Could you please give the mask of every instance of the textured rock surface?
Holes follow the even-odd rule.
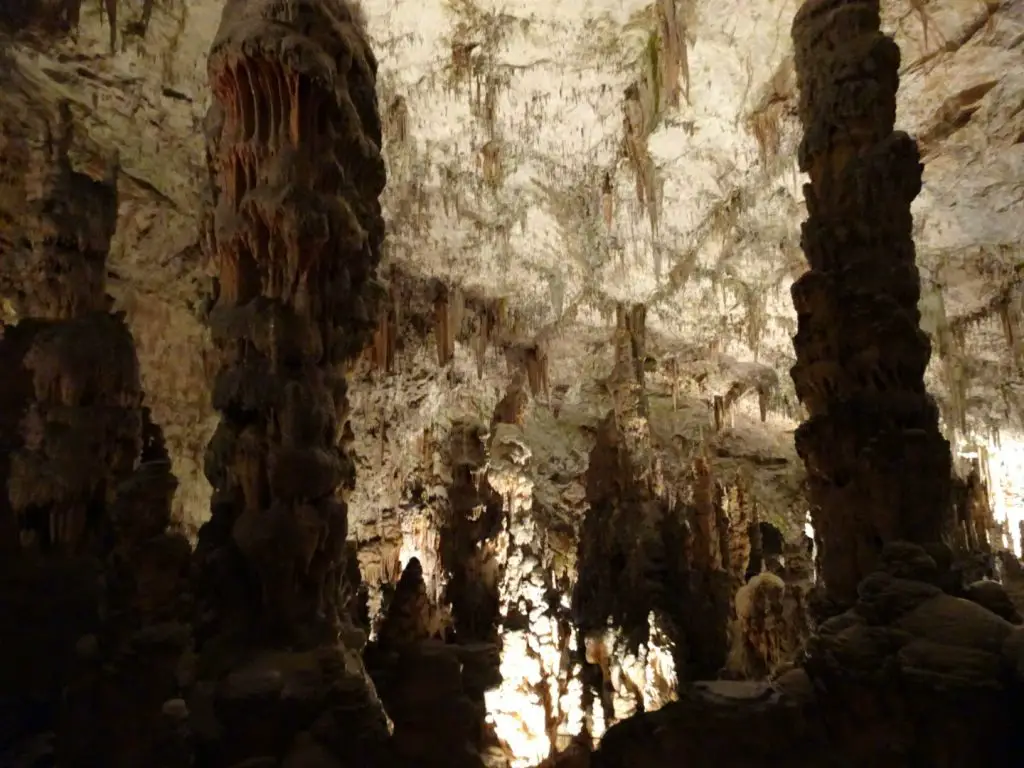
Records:
[[[800,269],[797,222],[803,215],[794,157],[798,133],[795,80],[786,32],[797,2],[744,3],[742,14],[700,3],[677,3],[673,32],[668,4],[629,3],[620,9],[516,3],[506,7],[435,1],[424,6],[364,4],[371,36],[382,58],[380,93],[392,184],[384,199],[394,239],[387,257],[420,275],[479,290],[522,317],[527,334],[548,328],[557,340],[549,356],[552,393],[565,385],[568,406],[596,395],[587,380],[605,375],[611,361],[586,349],[609,335],[603,322],[619,300],[646,303],[654,356],[658,336],[680,351],[678,390],[692,390],[709,408],[714,394],[724,398],[754,360],[769,367],[785,391],[795,323],[787,288]],[[94,169],[115,146],[122,153],[121,209],[111,262],[111,291],[129,314],[154,415],[164,429],[180,481],[177,515],[196,528],[208,513],[201,455],[213,426],[200,350],[208,344],[196,318],[205,290],[196,232],[205,169],[201,130],[207,97],[205,57],[220,18],[220,0],[122,6],[110,19],[102,5],[69,3],[61,25],[43,24],[45,4],[27,4],[37,21],[10,43],[3,68],[5,135],[37,147],[44,110],[65,96],[84,128],[72,151]],[[1020,388],[1007,349],[999,308],[1018,300],[1021,174],[1019,42],[1022,21],[1019,2],[964,3],[933,0],[887,4],[882,23],[904,50],[899,125],[922,140],[926,186],[914,204],[926,329],[937,343],[929,381],[952,424],[959,401],[975,434],[985,439],[988,423],[1006,425]],[[401,503],[392,478],[410,463],[398,430],[383,447],[366,433],[381,417],[393,424],[411,401],[451,413],[475,407],[486,415],[505,388],[501,366],[488,361],[483,382],[436,371],[434,350],[413,356],[408,348],[393,377],[355,424],[367,493]],[[637,201],[634,162],[623,158],[623,91],[634,81],[642,110],[657,107],[662,115],[629,135],[631,157],[650,157],[660,182],[658,229],[652,233],[646,204]],[[1008,484],[1021,460],[1014,434],[1006,430],[995,463],[1009,460]],[[500,161],[500,187],[484,185],[483,156]],[[753,389],[735,407],[758,418]],[[453,364],[462,371],[469,346],[457,342]],[[673,376],[647,382],[667,396]],[[533,210],[528,227],[512,224],[521,209]],[[655,69],[665,97],[650,97]],[[546,423],[537,438],[555,439]],[[696,421],[685,437],[697,440]]]
[[[204,225],[204,244],[216,272],[214,302],[209,318],[219,363],[212,398],[222,417],[206,453],[206,472],[214,489],[211,520],[200,530],[195,563],[198,574],[198,688],[215,710],[220,732],[204,741],[198,760],[211,767],[260,758],[291,765],[308,764],[314,752],[333,765],[386,765],[386,721],[359,656],[362,646],[345,596],[359,585],[346,582],[347,492],[355,482],[352,462],[341,438],[349,423],[344,366],[361,351],[372,329],[373,283],[384,229],[378,197],[385,183],[375,89],[376,62],[355,9],[344,2],[310,0],[291,4],[228,2],[210,54],[209,71],[215,100],[206,119],[212,196]],[[358,733],[358,748],[346,742]]]
[[[107,565],[120,620],[95,630],[93,588],[100,563],[11,575],[7,614],[75,628],[47,634],[54,661],[20,666],[50,701],[70,676],[70,647],[80,635],[74,679],[93,680],[140,623],[165,625],[172,651],[126,671],[162,693],[113,697],[132,709],[133,729],[170,760],[189,735],[203,764],[334,765],[357,754],[350,733],[369,717],[368,742],[383,741],[387,727],[358,658],[363,628],[376,638],[367,654],[405,762],[513,765],[589,760],[590,742],[617,719],[679,698],[686,723],[648,714],[614,729],[594,760],[613,759],[624,732],[641,733],[655,752],[666,734],[694,754],[732,746],[708,742],[723,716],[774,749],[798,738],[841,746],[842,716],[821,733],[805,722],[806,693],[749,688],[678,689],[692,675],[780,676],[806,639],[811,574],[802,536],[807,498],[791,432],[803,415],[788,376],[798,322],[786,291],[799,272],[798,76],[810,78],[786,38],[796,0],[550,4],[469,2],[365,3],[366,36],[343,24],[348,53],[371,41],[382,62],[376,86],[382,132],[361,135],[382,151],[390,182],[381,199],[388,232],[380,286],[364,283],[357,226],[379,244],[376,191],[365,198],[348,186],[376,179],[353,161],[370,146],[356,136],[342,168],[323,161],[368,115],[373,79],[331,40],[322,19],[275,53],[259,23],[230,44],[233,4],[215,41],[224,1],[101,2],[8,2],[0,12],[0,306],[5,331],[28,315],[109,307],[95,288],[104,282],[132,329],[145,394],[179,480],[173,522],[191,537],[215,509],[197,550],[199,657],[186,656],[175,681],[165,674],[187,636],[170,631],[189,591],[174,590],[181,537],[163,532],[169,479],[159,460],[115,480],[124,495],[109,510],[119,537]],[[925,165],[923,190],[913,203],[922,295],[887,307],[911,332],[919,320],[937,354],[925,376],[955,453],[978,458],[977,477],[958,481],[955,507],[923,527],[961,523],[956,554],[931,548],[931,583],[1015,622],[1020,563],[987,551],[999,549],[1024,458],[1019,439],[1020,81],[1021,3],[912,2],[886,3],[881,24],[903,47],[898,123],[916,136]],[[843,591],[878,565],[877,548],[895,536],[932,539],[892,498],[857,509],[859,560]],[[31,203],[59,167],[64,144],[83,176],[52,203],[56,213],[93,211],[59,241]],[[902,657],[903,630],[868,616],[892,667],[989,669],[991,658],[955,661],[915,643]],[[842,676],[848,666],[807,668],[871,709],[898,704]],[[117,228],[108,259],[65,257],[107,248],[114,210],[106,169],[113,149],[120,151]],[[346,221],[310,230],[318,209],[309,187],[351,206]],[[313,3],[249,3],[300,25]],[[906,333],[904,357],[919,363],[908,389],[920,400],[921,339]],[[2,440],[23,449],[13,429],[30,391],[8,407]],[[882,190],[841,188],[825,215]],[[326,73],[347,86],[327,95],[301,74]],[[63,597],[51,612],[38,597],[60,581]],[[154,702],[168,696],[157,733],[148,730]],[[75,275],[74,291],[56,294],[58,272]],[[907,205],[880,209],[894,220],[909,224]],[[978,578],[1005,573],[1010,595]],[[810,701],[817,713],[842,710],[836,701]],[[1012,699],[1015,681],[1003,675],[995,686]],[[325,247],[351,258],[323,261]],[[112,761],[148,760],[126,750]],[[214,42],[211,89],[205,58]],[[857,477],[879,478],[878,462]],[[848,375],[851,357],[832,355]]]
[[[480,768],[483,763],[478,751],[482,743],[483,708],[467,695],[464,687],[463,666],[457,647],[443,643],[446,623],[439,619],[444,613],[428,595],[420,562],[413,557],[404,568],[381,625],[376,643],[366,651],[367,664],[394,727],[394,750],[402,764],[419,766],[450,765],[462,768]]]
[[[1011,712],[1019,703],[1024,679],[1014,667],[1021,646],[1020,629],[975,603],[949,595],[921,577],[935,578],[939,570],[920,549],[903,545],[890,550],[886,570],[873,573],[858,586],[860,595],[853,610],[827,621],[810,647],[806,668],[790,671],[771,683],[701,682],[679,700],[657,711],[612,727],[595,753],[573,764],[571,755],[554,764],[590,766],[675,765],[681,753],[696,761],[742,767],[773,763],[803,766],[835,766],[972,765],[978,758],[995,765],[1013,765],[1021,745]]]
[[[895,42],[881,33],[878,4],[870,2],[807,2],[792,25],[800,117],[805,129],[799,151],[801,169],[811,176],[805,192],[809,218],[803,225],[801,243],[811,268],[791,288],[799,326],[794,341],[798,360],[792,371],[797,394],[810,416],[796,432],[796,447],[807,465],[813,521],[821,544],[820,565],[830,596],[840,601],[853,599],[858,582],[875,567],[882,545],[897,538],[924,543],[941,541],[950,503],[951,451],[938,426],[938,410],[925,390],[923,377],[931,349],[926,335],[919,327],[920,282],[916,266],[910,206],[922,186],[917,144],[905,133],[893,133],[901,53]]]
[[[116,167],[101,183],[72,168],[67,152],[72,140],[71,114],[65,105],[47,144],[49,172],[31,180],[17,223],[21,231],[5,243],[0,281],[19,320],[0,337],[0,353],[6,373],[1,386],[4,493],[0,498],[3,571],[4,646],[11,649],[1,695],[15,707],[29,711],[32,700],[60,702],[60,711],[34,724],[28,732],[57,728],[56,745],[62,764],[128,766],[160,760],[167,766],[184,765],[174,729],[161,712],[164,701],[177,695],[176,666],[188,642],[184,586],[191,549],[186,538],[168,532],[175,484],[159,434],[142,405],[142,390],[133,341],[122,314],[107,314],[106,257],[117,221]],[[17,754],[19,733],[10,733]],[[83,582],[69,589],[69,577]],[[26,611],[26,601],[40,604]]]

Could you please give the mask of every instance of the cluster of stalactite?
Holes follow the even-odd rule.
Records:
[[[615,366],[608,385],[615,405],[599,429],[587,473],[588,511],[580,533],[579,572],[573,602],[578,629],[585,638],[586,674],[592,675],[585,696],[591,734],[638,711],[654,710],[675,697],[681,681],[716,677],[729,661],[731,645],[742,644],[741,635],[759,631],[770,609],[762,602],[749,601],[742,621],[737,621],[735,597],[746,581],[750,554],[750,506],[744,503],[738,489],[717,483],[705,458],[694,461],[688,489],[669,489],[653,453],[644,386],[644,307],[619,308],[615,344]],[[741,672],[752,675],[749,662]],[[600,706],[590,705],[593,696]]]
[[[187,540],[169,531],[171,500],[176,485],[158,428],[151,423],[143,400],[134,342],[121,314],[112,314],[105,290],[106,260],[117,217],[116,163],[100,182],[73,169],[68,157],[74,130],[69,107],[62,105],[56,127],[48,131],[45,156],[34,158],[32,182],[26,184],[20,223],[24,234],[9,241],[0,270],[0,288],[18,320],[0,337],[0,472],[6,491],[0,495],[0,546],[4,589],[0,594],[5,662],[0,694],[24,712],[61,701],[37,727],[55,730],[61,765],[124,768],[141,764],[184,765],[186,745],[176,719],[165,712],[165,703],[178,698],[177,664],[189,644],[187,574],[190,550]]]
[[[809,217],[802,239],[812,270],[794,285],[793,296],[800,319],[794,380],[810,415],[796,436],[810,479],[821,571],[830,601],[850,608],[822,623],[809,641],[802,666],[783,672],[770,684],[713,682],[694,685],[661,710],[612,727],[593,756],[566,755],[565,766],[673,765],[681,753],[696,764],[747,764],[752,753],[765,763],[799,766],[1015,764],[1022,742],[1011,713],[1024,695],[1024,627],[1006,592],[993,580],[968,583],[970,575],[955,565],[953,549],[940,539],[950,520],[950,452],[937,427],[936,410],[924,393],[923,374],[930,350],[917,325],[918,280],[911,237],[910,203],[920,186],[921,174],[915,144],[905,135],[892,133],[900,51],[880,31],[879,0],[808,0],[792,25],[805,136],[799,160],[812,179],[806,189]],[[967,480],[960,516],[965,535],[981,547],[975,509],[983,504],[979,481]],[[805,580],[809,574],[808,549],[787,555]],[[764,593],[774,574],[757,575],[743,589]]]
[[[375,327],[375,274],[384,233],[379,197],[386,183],[375,89],[376,65],[358,9],[340,0],[258,4],[228,1],[210,54],[209,71],[214,100],[207,121],[212,197],[206,219],[205,246],[216,271],[216,300],[209,319],[220,360],[212,397],[222,419],[207,452],[206,471],[214,490],[210,521],[201,529],[196,554],[197,624],[196,702],[216,713],[216,726],[198,740],[197,764],[223,766],[257,759],[308,761],[327,754],[345,764],[390,764],[388,723],[359,657],[366,639],[352,618],[346,496],[354,482],[354,467],[345,445],[348,412],[344,366],[363,351]]]
[[[922,167],[915,142],[903,132],[894,132],[900,53],[896,44],[877,30],[877,9],[871,2],[837,3],[814,2],[804,6],[794,36],[800,119],[806,131],[799,150],[800,168],[811,177],[804,190],[809,215],[800,237],[810,268],[791,288],[798,319],[792,379],[810,417],[796,432],[797,449],[807,464],[815,530],[820,538],[821,571],[831,597],[843,604],[856,599],[856,584],[876,567],[883,544],[892,541],[938,542],[943,528],[937,512],[949,505],[950,450],[938,427],[938,410],[925,390],[923,376],[930,354],[930,342],[919,326],[920,283],[912,237],[911,203],[921,189]]]
[[[986,451],[980,446],[974,458],[961,458],[955,462],[957,470],[952,478],[951,504],[944,521],[946,538],[949,542],[958,568],[968,577],[974,579],[993,579],[1003,575],[999,563],[1005,559],[1015,560],[1012,536],[1006,523],[997,521],[991,501],[989,489],[989,476],[986,466]]]

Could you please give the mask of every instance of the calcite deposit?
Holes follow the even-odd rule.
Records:
[[[228,2],[208,61],[214,101],[207,118],[211,193],[205,238],[208,257],[216,271],[215,301],[209,319],[220,359],[212,396],[222,418],[206,454],[206,473],[214,490],[211,519],[200,532],[195,561],[198,591],[196,697],[216,713],[216,726],[203,733],[198,762],[211,766],[263,759],[297,765],[329,752],[344,764],[373,765],[386,760],[387,722],[359,656],[365,638],[354,625],[345,595],[359,586],[346,582],[347,493],[354,481],[353,465],[343,441],[348,419],[345,366],[362,352],[375,326],[374,280],[384,229],[378,198],[385,181],[375,89],[376,64],[357,9],[345,2]]]
[[[21,0],[0,8],[0,682],[0,766],[12,768],[654,768],[688,765],[884,768],[1017,766],[1024,751],[1024,571],[1007,508],[1013,453],[977,436],[997,408],[970,398],[984,352],[965,354],[971,318],[997,317],[1007,347],[1001,396],[1010,415],[1020,378],[1020,281],[979,269],[952,280],[921,242],[977,218],[948,215],[934,170],[983,134],[1004,179],[1018,160],[1012,74],[960,89],[921,130],[919,89],[964,73],[949,60],[1005,63],[1024,37],[1013,2],[966,11],[945,1],[812,0],[776,7],[659,0],[606,8],[504,8],[423,0],[411,32],[399,5],[349,0],[220,0],[132,4]],[[985,308],[946,318],[969,276]],[[802,264],[797,247],[797,166],[807,174]],[[907,45],[907,17],[922,22],[924,46]],[[598,42],[601,60],[578,66],[579,51]],[[202,86],[183,74],[201,58]],[[936,340],[939,375],[925,371]],[[922,192],[922,157],[934,174]],[[790,46],[776,34],[792,20]]]
[[[895,43],[879,31],[879,7],[873,2],[808,2],[801,9],[794,26],[795,65],[800,96],[799,113],[805,131],[799,152],[800,166],[811,178],[804,191],[809,216],[800,239],[810,268],[791,288],[799,326],[794,342],[798,358],[791,375],[810,418],[797,430],[796,446],[807,465],[815,530],[819,538],[822,575],[831,597],[843,603],[853,600],[857,583],[875,568],[883,544],[900,538],[921,543],[940,542],[950,496],[951,452],[938,427],[938,410],[923,385],[931,344],[919,325],[920,282],[915,260],[911,203],[921,189],[922,166],[916,144],[906,133],[894,132],[900,53]]]
[[[5,240],[0,282],[17,322],[0,337],[0,356],[5,373],[0,383],[2,457],[0,467],[7,491],[0,495],[0,532],[4,579],[0,612],[12,631],[3,689],[20,709],[58,694],[62,706],[53,715],[61,763],[71,766],[105,765],[120,768],[161,760],[168,767],[188,764],[176,724],[164,716],[163,703],[178,696],[177,666],[189,642],[186,578],[191,549],[184,537],[169,531],[171,500],[176,486],[160,434],[145,409],[133,339],[121,314],[109,314],[110,299],[106,292],[106,260],[117,217],[116,163],[111,164],[105,179],[97,181],[73,168],[68,155],[74,127],[69,107],[62,103],[56,121],[48,127],[43,157],[20,157],[39,172],[24,187],[19,232]]]

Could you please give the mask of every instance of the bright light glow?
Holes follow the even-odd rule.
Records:
[[[642,705],[644,711],[655,711],[676,698],[678,683],[674,662],[674,647],[656,614],[652,612],[648,615],[649,639],[648,644],[641,644],[635,653],[629,650],[618,631],[610,628],[600,635],[592,635],[586,639],[586,656],[588,663],[600,666],[604,679],[612,688],[614,723],[638,713]],[[592,727],[592,735],[598,736]]]
[[[990,500],[995,521],[1006,526],[1014,552],[1018,557],[1022,555],[1022,545],[1019,526],[1024,519],[1024,440],[1022,436],[1003,433],[997,439],[991,439],[985,442],[988,456],[987,466]]]
[[[815,530],[813,526],[809,509],[805,514],[804,531],[805,535],[812,541],[812,550],[811,554],[812,568],[812,582],[817,582],[818,577],[817,570],[817,544]]]
[[[510,768],[529,768],[543,761],[559,746],[556,741],[579,734],[582,729],[582,690],[579,666],[568,664],[574,640],[571,626],[553,618],[547,592],[556,579],[548,564],[543,562],[542,533],[533,514],[533,483],[525,467],[531,456],[515,427],[499,425],[493,442],[488,479],[492,487],[503,496],[507,516],[499,547],[508,554],[499,588],[499,602],[502,619],[500,669],[502,682],[497,689],[485,692],[487,719],[511,754]],[[527,620],[524,628],[512,630],[504,625],[513,613]],[[562,595],[558,602],[565,606],[568,596]]]
[[[400,566],[403,570],[410,560],[415,557],[419,560],[428,594],[434,601],[438,601],[443,593],[443,569],[439,567],[440,533],[429,509],[406,512],[401,519],[402,540],[399,555]]]
[[[567,666],[561,649],[570,647],[571,637],[562,637],[556,622],[539,615],[528,630],[503,633],[500,670],[503,680],[500,688],[484,693],[489,722],[494,725],[496,734],[512,753],[511,768],[531,768],[546,759],[552,751],[552,736],[575,736],[583,729],[582,690],[579,665]]]

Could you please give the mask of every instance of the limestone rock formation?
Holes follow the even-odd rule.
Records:
[[[681,753],[696,762],[752,768],[765,762],[801,766],[840,766],[973,765],[977,759],[992,765],[1013,765],[1022,745],[1012,714],[1024,689],[1018,662],[1021,630],[978,604],[945,593],[935,584],[941,569],[920,547],[893,542],[882,555],[883,570],[873,572],[859,585],[857,602],[851,610],[826,621],[810,646],[806,667],[785,673],[772,683],[701,682],[659,711],[612,726],[588,765],[601,768],[635,765],[675,765]]]
[[[16,0],[0,7],[0,507],[0,765],[192,768],[534,768],[697,764],[839,766],[1016,765],[1023,746],[1012,721],[1024,697],[1024,568],[1017,556],[1024,461],[1024,309],[1019,258],[1024,19],[1016,2],[810,0],[785,41],[798,0],[663,0],[498,7],[473,0],[172,0],[140,3]],[[805,278],[797,240],[802,167],[808,172]]]
[[[209,317],[220,358],[213,394],[222,419],[207,452],[207,473],[214,490],[211,521],[201,530],[197,553],[199,599],[197,702],[217,712],[198,753],[200,765],[228,765],[255,759],[283,760],[285,765],[302,765],[311,752],[333,754],[331,765],[374,765],[384,759],[388,725],[358,656],[363,646],[347,612],[345,573],[347,521],[346,491],[353,486],[353,464],[342,442],[347,416],[345,365],[362,351],[375,325],[373,282],[384,231],[378,198],[385,181],[375,83],[376,65],[357,6],[331,0],[299,0],[289,3],[228,1],[208,63],[215,100],[207,119],[212,196],[207,218],[206,248],[217,273],[217,294]]]
[[[63,764],[89,766],[101,758],[105,765],[127,767],[141,764],[186,768],[193,762],[187,722],[187,708],[181,697],[184,682],[181,672],[188,663],[191,641],[192,602],[187,580],[192,549],[186,537],[171,526],[172,499],[177,483],[170,471],[170,462],[159,430],[150,419],[148,409],[142,409],[142,451],[137,469],[117,487],[116,499],[108,511],[112,546],[107,554],[102,623],[96,636],[86,636],[77,646],[82,662],[79,675],[64,693],[65,705],[56,752]],[[95,651],[84,652],[95,639]]]
[[[883,544],[900,538],[923,543],[940,541],[945,511],[950,503],[950,448],[939,430],[937,408],[925,391],[924,378],[931,343],[919,327],[920,282],[915,261],[910,205],[921,188],[922,167],[915,142],[904,133],[894,132],[900,51],[893,41],[881,33],[877,2],[805,2],[793,24],[800,117],[806,131],[800,147],[800,166],[811,178],[804,190],[809,216],[803,227],[801,243],[811,268],[791,289],[800,327],[794,340],[798,360],[792,371],[796,391],[810,416],[796,433],[797,448],[807,464],[815,529],[820,540],[821,572],[830,595],[840,602],[852,600],[858,582],[875,567]]]
[[[63,701],[53,727],[62,764],[81,767],[98,762],[120,768],[158,760],[169,767],[188,764],[177,724],[164,715],[163,703],[178,696],[177,665],[189,642],[187,592],[183,590],[190,554],[189,542],[168,530],[175,479],[168,474],[167,456],[145,409],[133,339],[121,314],[109,314],[110,299],[106,292],[106,261],[117,218],[116,164],[100,182],[73,168],[68,153],[75,127],[68,105],[62,104],[55,130],[48,130],[44,156],[34,158],[35,176],[27,187],[17,236],[6,240],[0,275],[0,291],[18,319],[0,338],[0,353],[6,373],[0,385],[4,405],[0,435],[5,492],[0,497],[4,584],[5,646],[11,648],[2,692],[23,707],[34,698]],[[56,602],[44,596],[55,591],[69,596]],[[67,578],[82,580],[79,588],[67,590]],[[37,609],[23,614],[25,601],[40,603]]]
[[[586,641],[587,662],[601,669],[600,697],[603,723],[618,720],[673,699],[678,679],[715,677],[727,661],[734,595],[745,578],[750,549],[745,507],[716,484],[706,459],[698,456],[687,479],[689,487],[670,493],[655,454],[644,382],[644,307],[619,308],[616,338],[616,364],[608,384],[613,393],[614,408],[601,425],[587,471],[587,495],[590,506],[580,532],[579,578],[574,595],[575,620]]]
[[[488,714],[495,723],[496,737],[510,748],[512,767],[536,765],[561,747],[564,738],[581,730],[582,688],[579,659],[572,656],[577,644],[567,603],[559,597],[569,592],[567,579],[552,566],[545,533],[534,510],[534,488],[527,469],[533,457],[522,436],[522,420],[504,408],[522,392],[522,381],[515,377],[508,393],[496,408],[490,447],[489,484],[503,500],[504,523],[501,535],[504,556],[498,590],[499,595],[501,658],[501,684],[486,695]]]
[[[417,558],[412,558],[405,566],[380,627],[376,643],[367,650],[367,664],[394,727],[394,751],[401,764],[413,766],[451,765],[463,768],[482,768],[483,764],[478,753],[483,723],[483,710],[465,693],[463,685],[463,666],[457,647],[443,643],[448,622],[444,610],[428,597],[422,568]]]

